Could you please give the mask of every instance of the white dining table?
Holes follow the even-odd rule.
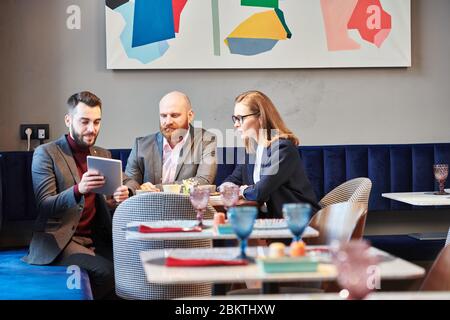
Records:
[[[435,195],[433,191],[426,192],[411,192],[389,193],[383,193],[382,196],[389,199],[417,206],[450,206],[450,194],[446,195]],[[425,232],[423,233],[413,233],[408,235],[412,237],[421,240],[442,240],[447,238],[447,232]],[[446,192],[450,193],[450,189],[445,189]]]
[[[166,257],[187,258],[204,258],[219,257],[223,259],[235,257],[239,254],[239,248],[196,248],[194,249],[168,249],[141,251],[140,256],[148,282],[162,284],[183,284],[201,282],[228,283],[250,281],[260,281],[264,283],[285,282],[333,281],[337,279],[337,269],[329,260],[319,264],[316,272],[287,272],[267,273],[263,271],[257,263],[249,263],[248,265],[230,266],[175,267],[164,266]],[[373,247],[370,247],[370,253],[378,256],[380,261],[377,272],[382,280],[394,280],[417,279],[424,276],[425,270],[421,267]],[[268,250],[261,247],[247,247],[247,256],[254,257],[261,256],[261,250]],[[310,249],[323,249],[323,246],[309,246]]]
[[[411,192],[389,193],[383,193],[382,196],[389,199],[402,202],[413,205],[418,206],[450,206],[450,195],[436,195],[431,191],[427,192]],[[450,192],[450,189],[446,189],[446,192]]]
[[[199,232],[166,232],[142,233],[137,231],[138,225],[143,225],[153,227],[175,227],[173,226],[191,227],[196,224],[196,220],[176,220],[164,221],[142,222],[131,222],[127,224],[126,231],[126,240],[199,240],[208,239],[215,240],[236,239],[236,235],[232,233],[225,234],[219,233],[213,228],[213,220],[208,219],[202,222],[208,227]],[[288,239],[294,237],[282,219],[261,219],[256,222],[253,230],[249,238],[252,239]],[[302,238],[310,238],[319,236],[319,232],[315,229],[308,226],[302,236]]]
[[[339,293],[306,293],[300,294],[276,294],[254,295],[224,295],[204,297],[195,297],[196,300],[273,300],[271,301],[280,300],[347,300],[346,296]],[[441,291],[437,292],[429,291],[411,291],[389,292],[376,292],[376,291],[367,295],[363,300],[450,300],[450,291]],[[176,300],[192,300],[194,297],[183,297]]]

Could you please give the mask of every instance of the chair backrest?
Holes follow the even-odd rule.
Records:
[[[450,244],[450,228],[449,228],[446,240],[445,245],[446,246]]]
[[[450,245],[446,245],[441,251],[430,269],[420,289],[422,291],[450,291]]]
[[[117,207],[113,217],[113,247],[116,291],[117,295],[125,299],[139,299],[143,300],[156,299],[172,299],[189,296],[211,296],[212,284],[206,283],[179,285],[148,284],[139,255],[141,251],[153,249],[178,248],[212,247],[212,240],[191,240],[181,241],[177,240],[155,241],[126,240],[126,233],[124,229],[128,223],[133,221],[142,222],[161,220],[196,220],[196,214],[187,195],[162,193],[147,193],[129,198]],[[209,205],[204,218],[211,219],[216,211]]]
[[[368,205],[372,183],[370,179],[364,177],[356,178],[355,179],[349,180],[338,186],[331,191],[322,198],[319,203],[322,207],[326,207],[332,204],[344,202],[359,202],[364,203]]]
[[[355,202],[343,202],[341,203],[333,204],[322,209],[316,213],[310,221],[309,225],[319,231],[319,237],[316,238],[306,239],[307,244],[330,244],[333,240],[348,241],[351,239],[361,239],[363,235],[368,208],[367,203]]]

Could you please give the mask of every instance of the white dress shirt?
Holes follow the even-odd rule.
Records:
[[[262,157],[264,150],[264,146],[259,144],[258,145],[256,152],[255,166],[254,167],[253,176],[254,184],[255,184],[260,181],[260,177],[261,167]]]
[[[181,149],[182,149],[186,141],[188,132],[182,139],[179,143],[178,143],[172,148],[164,136],[163,143],[163,156],[162,177],[162,184],[172,184],[175,180],[175,176],[179,158]]]
[[[264,150],[264,145],[259,145],[259,143],[256,152],[255,163],[254,167],[253,176],[254,184],[255,184],[260,181],[260,177],[261,167],[262,157]],[[246,188],[248,188],[247,184],[242,186],[240,186],[240,196],[242,196],[245,200],[244,192]]]

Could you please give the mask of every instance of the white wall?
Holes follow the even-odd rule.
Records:
[[[450,0],[412,0],[412,34],[413,68],[371,69],[307,69],[285,70],[221,70],[111,71],[106,69],[104,0],[0,0],[0,150],[25,150],[25,143],[19,140],[19,123],[50,123],[52,140],[66,131],[63,122],[66,97],[77,91],[87,89],[99,95],[104,101],[103,127],[98,144],[108,148],[129,148],[136,136],[145,135],[158,129],[157,104],[162,95],[174,89],[186,92],[193,102],[197,118],[202,120],[205,127],[214,127],[224,130],[231,127],[231,116],[234,96],[248,89],[260,89],[272,98],[288,124],[300,137],[304,145],[450,142],[450,43],[448,34],[450,29]],[[72,4],[80,5],[82,12],[82,29],[74,31],[66,29],[66,8]]]

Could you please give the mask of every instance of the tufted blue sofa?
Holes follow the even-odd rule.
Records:
[[[318,199],[321,198],[335,187],[347,180],[357,177],[369,177],[373,184],[369,205],[369,211],[401,210],[408,210],[415,209],[409,205],[383,198],[381,194],[387,192],[401,192],[434,190],[436,187],[431,167],[435,163],[450,163],[450,143],[437,144],[378,145],[320,146],[307,146],[299,147],[299,152]],[[33,220],[37,216],[31,181],[31,172],[32,152],[0,152],[0,167],[3,183],[3,208],[3,222],[12,221]],[[238,153],[237,148],[219,148],[217,151],[219,162],[216,182],[217,186],[233,171]],[[130,151],[129,149],[111,149],[113,158],[120,159],[125,167]]]
[[[74,270],[61,266],[31,266],[20,260],[27,252],[27,248],[2,248],[0,252],[0,300],[92,300],[93,298],[88,275],[86,271],[81,269]],[[30,183],[31,176],[30,171],[32,153],[13,152],[6,155],[0,154],[0,232],[2,227],[3,209],[8,213],[4,220],[15,221],[34,219],[36,215],[33,195]],[[2,201],[10,198],[14,201]]]
[[[435,163],[450,163],[450,143],[437,143],[435,144],[361,145],[335,146],[305,146],[299,147],[299,152],[303,160],[306,170],[318,199],[320,199],[335,187],[347,180],[357,177],[369,177],[373,183],[369,205],[369,211],[410,210],[415,208],[409,205],[383,198],[381,194],[387,192],[402,192],[434,190],[436,187],[431,167]],[[33,221],[37,216],[31,181],[31,172],[32,152],[0,152],[0,228],[3,215],[3,225],[18,221]],[[433,259],[444,245],[444,241],[419,241],[404,235],[388,236],[390,235],[368,237],[373,245],[409,260],[422,260]],[[219,164],[215,183],[218,185],[233,171],[239,151],[235,148],[218,148],[217,152]],[[122,160],[124,168],[130,152],[130,149],[111,149],[113,158]]]
[[[14,250],[6,250],[0,252],[0,300],[92,300],[92,294],[88,274],[83,270],[79,270],[79,279],[75,271],[62,266],[30,266],[19,259],[26,254],[26,249],[16,249]]]

